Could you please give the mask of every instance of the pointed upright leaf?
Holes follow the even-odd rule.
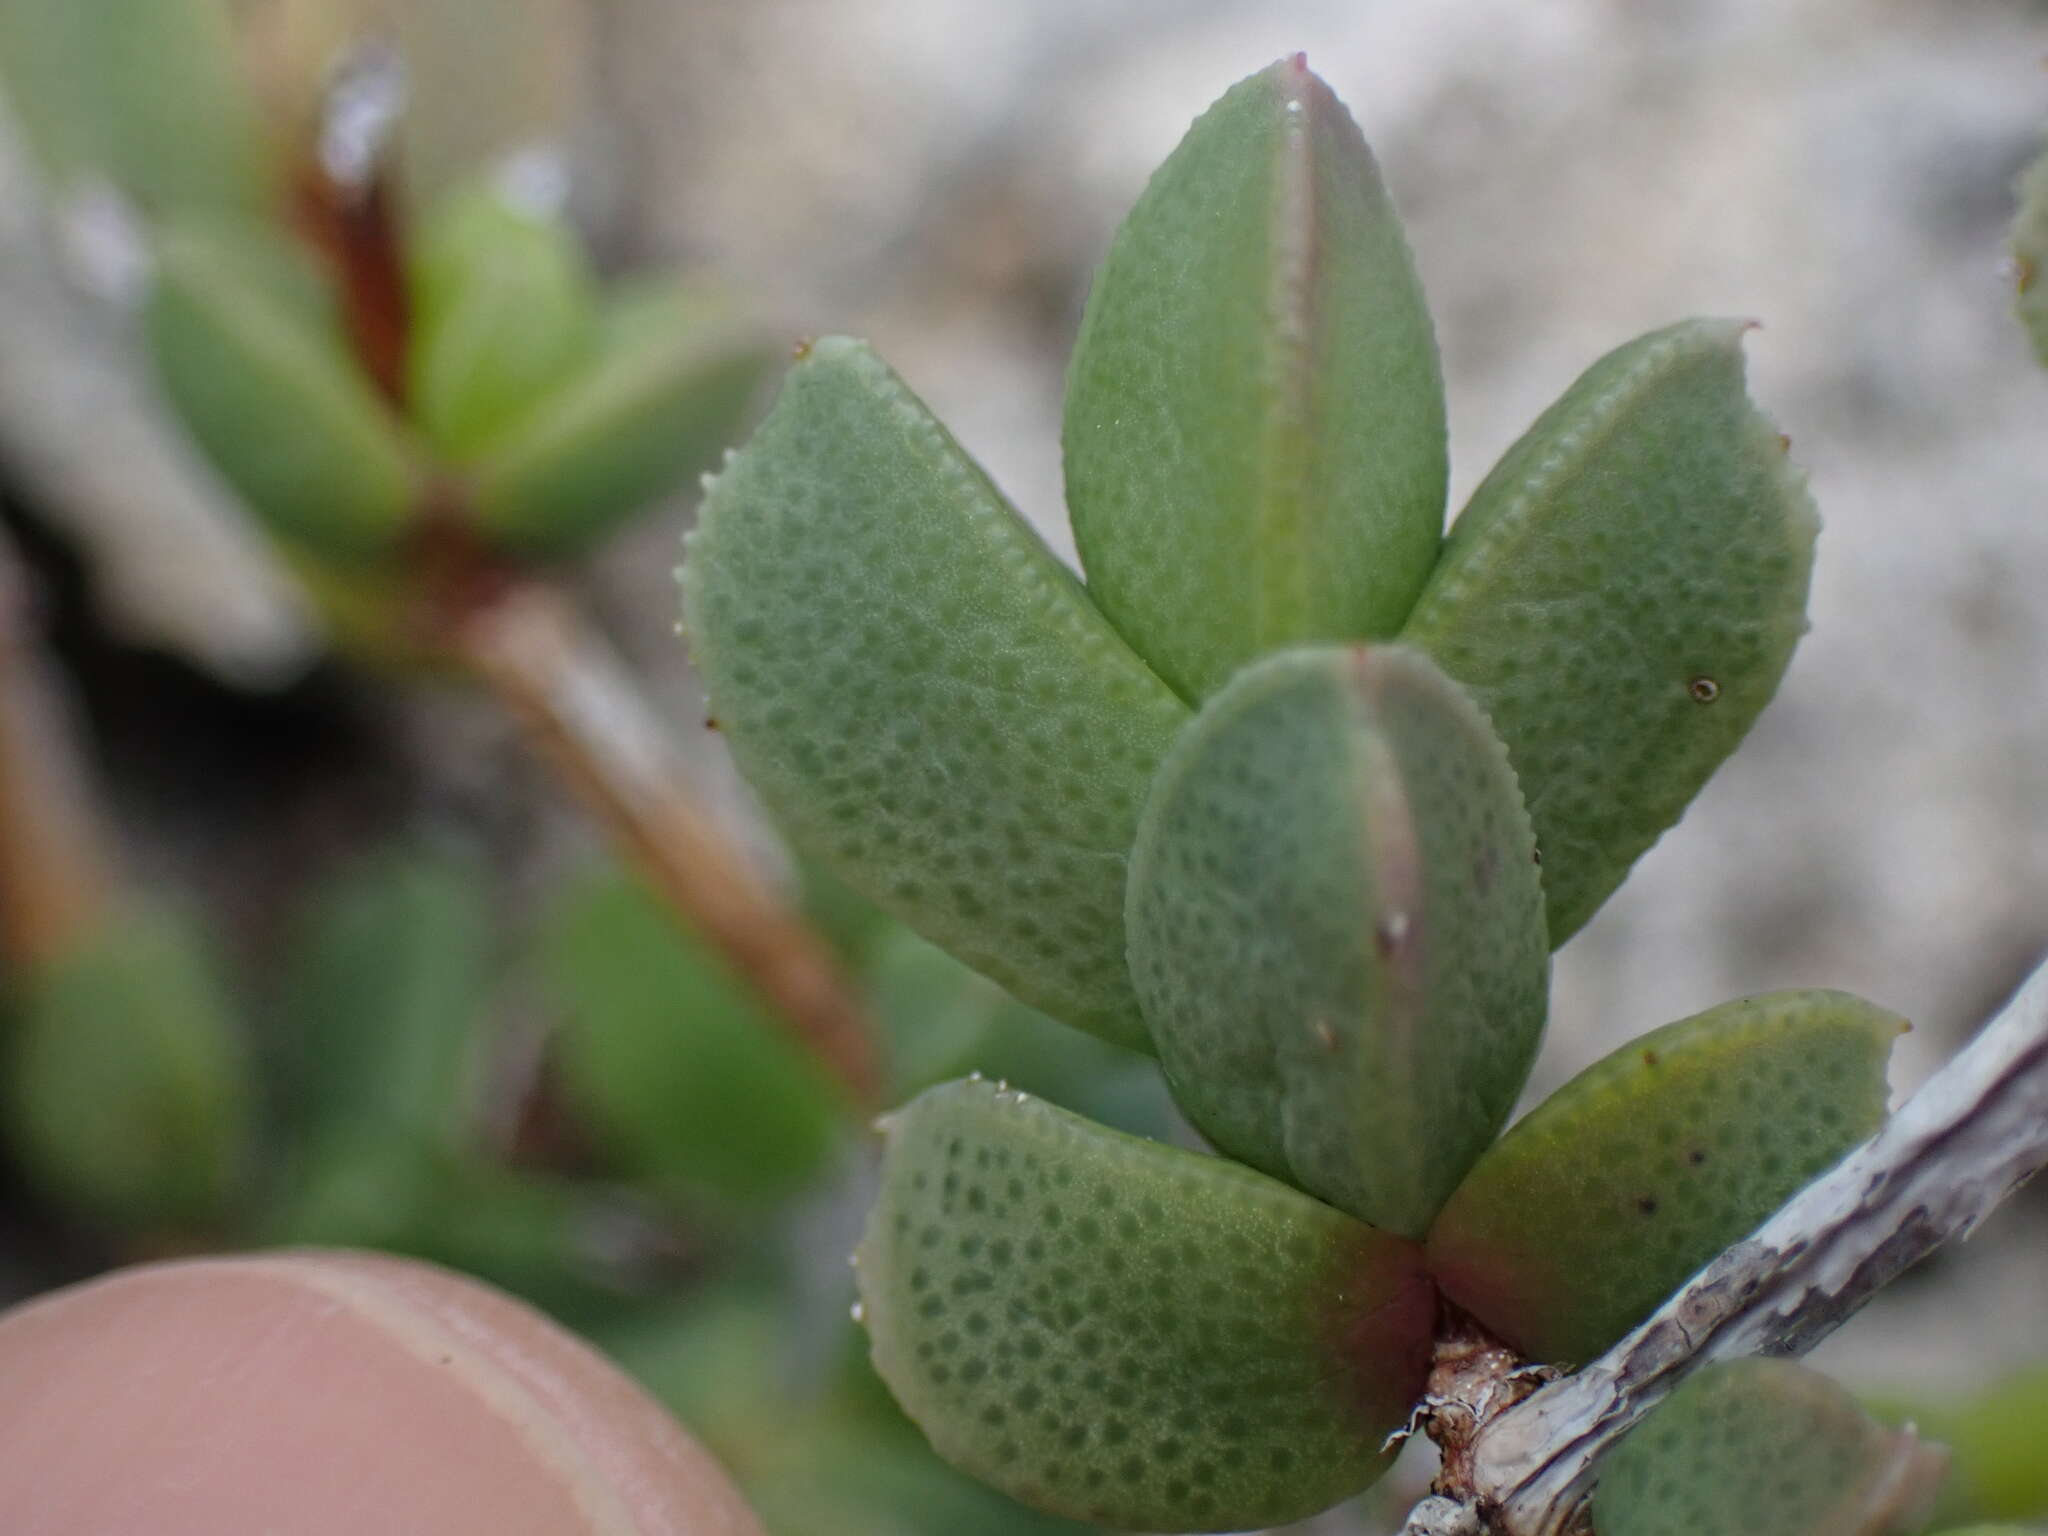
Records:
[[[319,555],[359,559],[389,548],[415,511],[420,481],[413,450],[401,425],[354,362],[332,317],[308,302],[304,288],[288,280],[289,262],[259,237],[216,227],[187,226],[170,231],[160,243],[147,317],[148,339],[161,382],[180,419],[221,474],[272,531]]]
[[[548,990],[565,1014],[556,1044],[566,1093],[621,1170],[666,1192],[713,1196],[734,1207],[756,1207],[789,1197],[817,1176],[834,1146],[844,1113],[833,1083],[749,984],[705,940],[678,930],[672,913],[638,882],[615,874],[586,883],[553,913],[543,949]]]
[[[1385,1468],[1382,1440],[1403,1421],[1422,1384],[1436,1304],[1414,1248],[1238,1165],[1108,1131],[1026,1096],[978,1081],[932,1089],[888,1120],[882,1191],[855,1260],[877,1370],[946,1459],[1028,1504],[1075,1518],[1142,1530],[1231,1531],[1299,1519],[1363,1489]]]
[[[771,361],[759,338],[730,315],[709,315],[695,304],[652,307],[635,302],[640,324],[628,330],[600,322],[595,351],[526,408],[472,465],[476,521],[487,536],[509,549],[540,556],[562,555],[587,547],[658,497],[675,492],[691,474],[705,470],[739,430]]]
[[[596,291],[574,231],[561,221],[518,209],[492,187],[478,187],[458,193],[439,209],[421,233],[409,277],[415,327],[409,356],[408,402],[415,418],[436,446],[458,463],[478,455],[592,352],[598,331]]]
[[[1548,954],[1531,831],[1504,751],[1473,704],[1421,654],[1398,648],[1300,648],[1255,664],[1212,699],[1162,767],[1134,846],[1128,904],[1132,974],[1166,1074],[1183,1109],[1224,1151],[1387,1229],[1417,1236],[1505,1122],[1533,1060],[1545,1018]]]
[[[290,970],[279,1023],[291,1056],[292,1126],[311,1142],[334,1136],[408,1140],[449,1149],[467,1138],[479,1085],[479,1047],[489,1001],[491,962],[489,893],[480,870],[462,860],[415,850],[390,849],[349,868],[320,891],[308,909]]]
[[[792,369],[770,418],[712,485],[683,575],[685,620],[714,714],[752,785],[796,841],[910,926],[1053,1016],[1136,1048],[1147,1043],[1125,968],[1122,913],[1126,858],[1148,782],[1187,711],[1097,614],[1082,589],[905,386],[861,343],[828,338]]]
[[[2048,153],[2041,154],[2023,175],[2018,186],[2019,210],[2011,239],[2017,276],[2017,308],[2043,364],[2048,367]]]
[[[1841,992],[1802,990],[1738,1000],[1653,1031],[1592,1065],[1515,1125],[1477,1164],[1429,1232],[1430,1265],[1445,1291],[1492,1329],[1539,1361],[1582,1363],[1598,1355],[1715,1255],[1753,1230],[1789,1197],[1877,1130],[1886,1112],[1886,1057],[1905,1023],[1896,1015]]]
[[[1747,400],[1739,342],[1741,322],[1690,321],[1633,341],[1597,362],[1501,459],[1453,527],[1441,560],[1403,633],[1473,693],[1509,749],[1541,848],[1552,946],[1566,941],[1616,888],[1636,859],[1674,822],[1773,695],[1801,632],[1818,517],[1776,431]]]
[[[1443,395],[1432,327],[1403,235],[1366,143],[1343,105],[1297,56],[1241,82],[1201,117],[1155,176],[1119,232],[1093,289],[1070,370],[1064,424],[1066,479],[1074,527],[1092,594],[1133,647],[1188,699],[1208,695],[1250,658],[1293,642],[1390,637],[1419,593],[1440,543],[1447,471]]]
[[[1679,1387],[1602,1460],[1593,1501],[1593,1522],[1600,1536],[1894,1536],[1920,1529],[1947,1458],[1908,1432],[1890,1432],[1864,1414],[1850,1395],[1820,1374],[1785,1359],[1747,1359],[1704,1367]]]

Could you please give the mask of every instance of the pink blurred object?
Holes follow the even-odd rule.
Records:
[[[304,1252],[149,1264],[39,1298],[0,1318],[0,1527],[10,1536],[576,1536],[761,1536],[759,1526],[718,1466],[652,1399],[594,1351],[529,1307],[481,1284],[428,1265],[365,1254]]]

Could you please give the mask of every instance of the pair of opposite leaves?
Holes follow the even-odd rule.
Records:
[[[684,574],[686,620],[716,713],[744,772],[794,837],[912,926],[1060,1019],[1159,1055],[1179,1102],[1234,1163],[1131,1140],[984,1084],[935,1089],[894,1118],[884,1192],[862,1248],[862,1288],[879,1368],[946,1455],[1030,1503],[1151,1529],[1231,1528],[1298,1517],[1365,1486],[1420,1387],[1441,1285],[1536,1357],[1582,1360],[1876,1125],[1894,1017],[1833,993],[1747,1001],[1668,1027],[1591,1071],[1482,1159],[1523,1084],[1545,1016],[1548,953],[1586,920],[1728,753],[1772,694],[1801,628],[1816,520],[1778,437],[1745,398],[1736,322],[1695,321],[1652,334],[1603,358],[1504,456],[1445,540],[1443,397],[1427,310],[1367,147],[1340,103],[1295,59],[1241,83],[1195,124],[1122,228],[1091,298],[1068,381],[1067,486],[1088,587],[1068,574],[903,384],[857,342],[811,346],[754,441],[713,483]]]
[[[712,293],[664,283],[602,301],[574,235],[564,224],[518,211],[492,188],[457,192],[425,221],[406,271],[407,347],[403,414],[386,401],[351,353],[333,294],[291,242],[266,226],[185,218],[160,238],[146,327],[158,374],[177,413],[223,475],[268,527],[305,552],[330,562],[360,563],[392,551],[434,501],[436,475],[462,484],[461,506],[478,538],[509,555],[555,556],[586,546],[710,458],[753,396],[766,359]]]

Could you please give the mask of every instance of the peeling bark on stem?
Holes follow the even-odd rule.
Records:
[[[2042,966],[1973,1041],[1906,1103],[1878,1135],[1796,1196],[1751,1236],[1716,1259],[1606,1355],[1479,1427],[1472,1438],[1464,1476],[1411,1510],[1404,1536],[1558,1536],[1582,1529],[1595,1460],[1698,1365],[1747,1355],[1802,1355],[1859,1309],[1875,1292],[1946,1239],[1968,1235],[1997,1205],[2048,1162],[2048,966]]]
[[[625,669],[561,598],[543,588],[519,584],[478,605],[453,627],[451,643],[458,656],[525,725],[534,739],[667,900],[744,975],[862,1108],[878,1102],[879,1082],[873,1040],[852,990],[821,940],[783,907],[681,790],[686,773]]]

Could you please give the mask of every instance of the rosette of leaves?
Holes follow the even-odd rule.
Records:
[[[900,378],[858,341],[812,343],[755,437],[714,480],[682,574],[686,632],[737,762],[800,849],[929,939],[1054,1018],[1155,1056],[1178,1104],[1221,1156],[1119,1134],[998,1082],[937,1085],[886,1119],[882,1187],[856,1261],[876,1367],[944,1456],[1028,1504],[1128,1529],[1232,1530],[1294,1520],[1370,1485],[1420,1392],[1445,1296],[1535,1359],[1584,1361],[1878,1125],[1896,1016],[1838,992],[1751,997],[1665,1027],[1590,1068],[1502,1138],[1545,1024],[1549,954],[1589,918],[1733,748],[1773,693],[1801,631],[1817,519],[1779,435],[1746,398],[1738,321],[1687,320],[1597,360],[1504,456],[1444,537],[1446,451],[1441,374],[1420,286],[1368,147],[1338,99],[1295,57],[1241,82],[1192,127],[1117,234],[1089,301],[1067,382],[1065,477],[1085,586],[1056,559]]]
[[[404,272],[405,347],[402,376],[381,388],[353,348],[337,288],[310,253],[269,223],[183,217],[160,229],[145,328],[159,377],[179,418],[254,515],[341,594],[389,573],[423,545],[460,539],[511,563],[579,552],[706,463],[737,424],[765,371],[766,356],[729,301],[704,288],[670,285],[602,294],[576,236],[563,221],[520,206],[487,184],[452,193],[416,233]]]

